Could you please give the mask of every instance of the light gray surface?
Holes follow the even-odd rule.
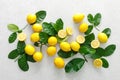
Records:
[[[119,39],[120,32],[120,28],[119,30],[120,24],[120,4],[119,6],[120,0],[0,0],[0,48],[0,80],[48,80],[120,80],[120,48],[120,37]],[[65,74],[64,69],[60,70],[56,69],[53,64],[53,61],[54,57],[48,57],[45,52],[43,61],[40,63],[29,63],[30,67],[29,71],[25,72],[21,71],[18,67],[17,62],[15,64],[14,60],[9,60],[7,57],[9,52],[16,47],[16,43],[10,44],[9,46],[7,39],[10,33],[7,29],[7,24],[12,23],[16,24],[22,28],[23,28],[26,23],[26,15],[29,13],[33,13],[39,10],[46,10],[47,12],[47,16],[45,20],[46,21],[54,21],[58,18],[60,17],[64,20],[65,26],[70,26],[74,27],[74,31],[78,30],[77,29],[75,25],[73,24],[72,19],[72,15],[77,12],[88,14],[90,13],[94,14],[98,12],[100,12],[101,13],[103,18],[102,19],[101,25],[99,26],[100,30],[105,29],[103,28],[108,27],[112,29],[112,34],[107,44],[114,43],[117,45],[117,49],[113,55],[107,58],[110,63],[110,67],[107,69],[98,69],[98,70],[94,68],[90,59],[89,63],[85,64],[83,68],[79,72],[75,73]],[[30,28],[26,30],[26,34],[30,35]],[[72,39],[74,40],[75,36],[79,33],[77,32],[76,32]],[[29,39],[27,42],[29,43]],[[67,62],[69,59],[65,61]],[[95,32],[97,33],[96,29]],[[79,55],[74,56],[75,57]],[[86,22],[86,17],[85,20]]]

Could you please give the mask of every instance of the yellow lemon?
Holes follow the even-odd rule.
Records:
[[[91,47],[94,48],[98,48],[100,46],[100,42],[97,40],[93,40],[91,43]]]
[[[58,33],[58,37],[60,38],[64,38],[68,35],[67,34],[65,30],[59,30]]]
[[[25,50],[26,54],[31,55],[33,55],[35,51],[35,49],[31,44],[30,46],[29,44],[25,46]]]
[[[42,53],[40,52],[35,52],[33,55],[33,59],[37,62],[41,61],[43,57]]]
[[[83,33],[87,31],[88,29],[88,24],[86,23],[82,23],[79,27],[79,31]]]
[[[40,40],[39,33],[34,33],[32,34],[31,34],[30,38],[32,42],[38,42]]]
[[[81,44],[85,42],[85,37],[81,35],[79,35],[76,37],[76,41]]]
[[[48,40],[48,44],[51,46],[55,46],[57,43],[57,38],[53,36],[51,36]]]
[[[46,50],[48,55],[51,56],[55,55],[57,51],[57,48],[53,46],[51,46],[46,49],[48,50]]]
[[[67,42],[61,42],[60,45],[60,49],[66,52],[72,51],[71,50],[71,48],[69,43]]]
[[[57,68],[61,69],[59,68],[64,68],[65,64],[64,60],[62,58],[58,57],[57,56],[54,60],[54,64]]]
[[[101,32],[101,33],[98,34],[98,40],[102,43],[106,43],[108,40],[108,38],[106,34]]]
[[[23,33],[19,33],[17,37],[19,41],[25,41],[26,39],[26,34],[22,32]]]
[[[68,35],[72,35],[73,33],[73,29],[71,27],[67,27],[66,30],[66,31]]]
[[[78,51],[80,48],[80,44],[75,41],[74,41],[70,43],[71,49],[74,51]]]
[[[37,18],[35,14],[28,14],[27,17],[27,21],[30,25],[31,24],[35,23]]]
[[[93,63],[93,65],[97,68],[101,68],[103,64],[103,63],[101,59],[95,59]]]
[[[84,18],[85,17],[84,14],[80,13],[77,13],[73,15],[73,21],[76,23],[80,23]]]
[[[32,30],[35,32],[41,32],[42,30],[42,25],[37,23],[32,26]]]

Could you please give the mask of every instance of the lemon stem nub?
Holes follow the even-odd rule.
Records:
[[[26,29],[29,25],[30,24],[26,24],[25,27],[22,28],[22,30]]]

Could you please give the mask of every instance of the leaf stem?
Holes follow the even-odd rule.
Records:
[[[94,28],[98,31],[101,31],[96,27]]]
[[[86,62],[88,62],[88,61],[85,56],[86,55],[82,55]]]
[[[21,58],[20,54],[14,61],[15,62],[19,59]]]
[[[40,44],[40,50],[42,53],[42,45],[44,44]]]
[[[27,28],[29,24],[26,24],[25,27],[22,28],[22,30],[26,29]]]

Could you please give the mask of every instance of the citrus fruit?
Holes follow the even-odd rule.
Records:
[[[73,33],[73,29],[71,27],[67,27],[66,30],[66,31],[68,35],[72,35]]]
[[[57,51],[57,48],[53,46],[51,46],[46,49],[48,50],[46,50],[48,55],[51,56],[55,55]]]
[[[81,44],[85,42],[85,40],[84,36],[80,35],[79,34],[76,38],[76,41]]]
[[[26,54],[31,55],[33,55],[35,51],[35,49],[31,44],[30,46],[29,44],[25,46],[25,50]]]
[[[40,40],[39,33],[32,33],[30,37],[31,41],[34,42],[38,42]]]
[[[42,30],[42,25],[37,23],[32,26],[32,30],[35,32],[41,32]]]
[[[91,47],[94,48],[98,48],[100,46],[100,42],[97,40],[93,40],[91,43]]]
[[[80,48],[80,44],[75,41],[74,41],[70,43],[71,49],[74,51],[78,51]]]
[[[27,22],[30,24],[32,24],[36,22],[36,18],[37,19],[35,14],[28,14],[27,17]]]
[[[65,30],[59,30],[58,33],[58,37],[60,38],[64,38],[68,35],[67,34]]]
[[[77,13],[73,15],[73,21],[76,23],[80,23],[84,18],[85,17],[84,14],[80,13]]]
[[[33,55],[33,59],[37,62],[41,61],[43,57],[42,53],[40,52],[35,52]]]
[[[88,29],[88,24],[86,23],[82,23],[79,27],[79,31],[83,33],[87,31]]]
[[[101,59],[95,59],[93,63],[93,65],[97,68],[101,68],[103,64],[103,63]]]
[[[101,33],[98,34],[98,40],[102,43],[106,43],[108,40],[108,38],[106,34],[101,32]]]
[[[71,50],[71,48],[69,43],[67,42],[61,42],[60,45],[60,49],[66,52],[72,51]]]
[[[25,41],[26,39],[26,34],[22,32],[23,33],[19,33],[17,37],[19,41]]]
[[[55,46],[57,43],[57,38],[53,36],[51,36],[50,38],[49,36],[48,43],[50,46]]]
[[[54,64],[56,67],[60,69],[60,68],[64,68],[65,63],[63,59],[59,57],[56,57],[54,60]]]

